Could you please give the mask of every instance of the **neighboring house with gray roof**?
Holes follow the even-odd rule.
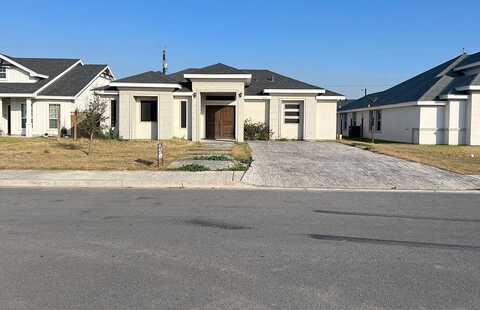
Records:
[[[60,129],[65,128],[68,132],[71,127],[71,116],[74,111],[85,109],[93,94],[93,89],[106,85],[114,79],[112,72],[107,65],[95,65],[85,64],[79,59],[27,58],[19,58],[0,54],[0,135],[22,135],[26,136],[57,135]]]
[[[350,101],[339,106],[337,114],[337,133],[347,136],[355,136],[370,137],[374,135],[376,139],[418,144],[480,145],[480,53],[470,55],[463,54],[382,92],[371,94],[357,100]]]
[[[96,89],[96,93],[107,99],[118,103],[117,126],[119,136],[125,139],[168,139],[174,137],[179,137],[195,141],[206,139],[223,139],[243,141],[245,120],[267,124],[273,133],[273,139],[303,139],[307,140],[328,139],[336,139],[336,106],[338,101],[344,99],[342,95],[318,86],[313,85],[267,70],[239,69],[219,63],[201,68],[192,68],[169,74],[155,71],[151,71],[113,81],[108,86]]]

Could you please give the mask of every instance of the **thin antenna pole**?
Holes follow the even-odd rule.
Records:
[[[167,56],[167,52],[166,48],[164,48],[162,54],[162,71],[164,75],[166,75],[168,70]]]

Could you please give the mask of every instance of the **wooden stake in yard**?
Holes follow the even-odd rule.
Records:
[[[163,167],[164,165],[164,161],[166,150],[166,145],[162,144],[164,143],[159,143],[157,146],[157,152],[158,168]]]
[[[73,126],[73,140],[77,140],[78,120],[78,110],[75,110],[73,114],[72,120]]]

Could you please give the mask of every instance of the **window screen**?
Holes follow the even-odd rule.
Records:
[[[141,121],[144,122],[157,122],[157,101],[150,101],[142,100],[141,103]]]

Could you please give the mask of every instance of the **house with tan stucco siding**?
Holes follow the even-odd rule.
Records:
[[[465,53],[384,91],[368,95],[360,99],[346,102],[339,105],[337,117],[337,132],[343,136],[354,137],[374,138],[383,140],[416,144],[480,145],[480,53],[470,55]]]
[[[151,71],[113,81],[107,86],[96,89],[96,93],[106,100],[116,105],[115,126],[119,136],[124,139],[169,139],[175,137],[198,141],[206,139],[225,139],[241,142],[244,138],[244,124],[246,120],[265,123],[273,133],[272,139],[320,140],[336,138],[336,109],[338,101],[344,99],[342,95],[318,86],[312,85],[268,70],[240,69],[218,63],[207,67],[188,69],[170,74],[158,71]]]

